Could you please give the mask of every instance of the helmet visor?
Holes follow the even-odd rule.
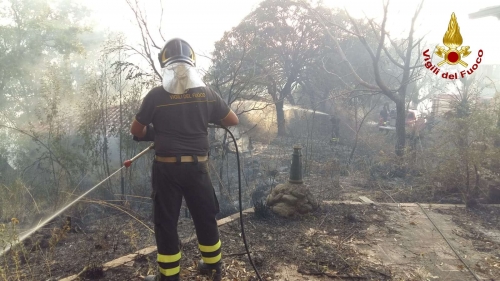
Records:
[[[179,39],[175,39],[177,40],[172,40],[167,43],[161,53],[160,60],[161,66],[162,68],[170,64],[177,62],[182,62],[187,63],[193,66],[195,65],[195,56],[194,52],[188,43]]]

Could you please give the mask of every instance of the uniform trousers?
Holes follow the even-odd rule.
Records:
[[[182,197],[184,197],[192,217],[196,230],[198,245],[203,261],[207,264],[215,264],[221,261],[221,245],[217,223],[216,216],[219,211],[219,206],[208,171],[208,161],[198,162],[187,162],[167,163],[154,160],[152,172],[152,189],[154,230],[158,251],[157,260],[160,273],[165,276],[173,276],[179,274],[181,256],[179,239],[177,231],[178,220],[182,203]]]

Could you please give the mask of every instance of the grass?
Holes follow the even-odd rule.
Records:
[[[79,246],[75,245],[70,249],[57,249],[74,229],[68,219],[60,227],[44,228],[40,233],[47,233],[42,237],[38,238],[34,235],[21,242],[19,240],[20,233],[19,228],[19,220],[13,218],[9,224],[0,224],[0,247],[12,246],[10,250],[6,251],[0,258],[0,281],[39,281],[42,275],[44,279],[52,277],[61,277],[61,265],[68,265],[62,260],[69,255],[60,256],[61,251],[69,251],[71,257],[75,258],[75,264],[82,263],[82,268],[78,274],[83,277],[92,278],[102,277],[104,273],[103,262],[96,251],[115,253],[118,247],[122,247],[121,250],[130,253],[138,250],[144,245],[140,245],[141,235],[146,227],[146,233],[152,233],[152,229],[137,217],[140,217],[127,207],[97,200],[80,203],[88,205],[93,204],[120,211],[118,212],[132,218],[122,225],[118,219],[114,225],[105,224],[99,227],[100,234],[89,236],[82,232],[87,237],[91,238],[90,242],[84,242]],[[122,239],[119,235],[126,237],[127,243],[121,243]],[[94,247],[96,245],[103,245],[104,248]]]

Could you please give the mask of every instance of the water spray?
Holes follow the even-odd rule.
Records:
[[[19,239],[10,245],[9,245],[0,251],[0,257],[7,252],[13,247],[24,241],[26,239],[41,228],[77,202],[79,201],[95,189],[101,185],[116,174],[120,172],[122,169],[130,167],[133,162],[145,154],[150,150],[154,148],[154,144],[151,144],[150,146],[129,160],[124,161],[123,166],[109,176],[87,191],[68,204],[64,207],[56,212],[51,216],[40,223],[35,227],[27,232],[21,235]]]

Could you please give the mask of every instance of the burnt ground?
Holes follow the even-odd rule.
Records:
[[[497,276],[500,276],[500,236],[497,234],[500,229],[500,208],[496,207],[490,207],[487,205],[480,205],[472,209],[463,209],[453,210],[447,209],[441,210],[437,210],[439,213],[451,216],[454,223],[460,227],[455,230],[454,234],[461,238],[469,241],[473,249],[477,251],[492,256],[490,260],[487,259],[483,262],[490,263],[496,268]],[[481,265],[475,265],[476,269],[482,272],[490,270],[487,265],[484,269]]]
[[[391,273],[386,268],[365,263],[358,257],[358,253],[348,245],[352,239],[364,239],[363,230],[370,224],[384,224],[384,213],[379,207],[365,205],[323,205],[320,210],[304,217],[292,219],[284,219],[267,212],[256,214],[252,213],[245,215],[246,235],[255,264],[264,280],[286,280],[284,266],[295,266],[297,272],[312,278],[324,277],[329,278],[340,277],[369,280],[390,280]],[[22,260],[16,271],[13,252],[7,255],[10,263],[7,280],[56,280],[85,271],[80,276],[80,280],[137,280],[155,270],[156,253],[138,257],[132,264],[104,271],[100,269],[105,262],[133,252],[143,247],[153,245],[152,238],[142,226],[124,216],[114,216],[102,221],[92,229],[85,232],[69,232],[62,236],[56,245],[52,245],[52,241],[44,242],[44,231],[36,235],[40,239],[40,247],[26,253],[27,258]],[[239,220],[235,220],[220,227],[221,239],[224,249],[224,258],[226,271],[225,280],[252,280],[253,270],[247,258],[240,234]],[[200,257],[196,241],[183,245],[182,272],[183,280],[204,280],[197,276],[194,265]],[[193,235],[192,226],[184,219],[179,230],[183,239]],[[48,247],[43,247],[44,243],[49,243]],[[260,217],[264,213],[266,217]]]
[[[428,219],[416,208],[399,209],[393,206],[370,204],[342,204],[323,204],[319,210],[306,216],[289,219],[284,219],[267,212],[248,213],[244,217],[246,238],[255,264],[264,280],[434,280],[474,280],[433,228]],[[80,273],[79,277],[71,280],[141,280],[146,275],[155,271],[156,252],[137,256],[132,261],[104,271],[102,267],[104,263],[154,244],[151,236],[145,227],[126,216],[120,215],[108,218],[85,232],[66,232],[55,245],[48,241],[48,248],[42,245],[22,258],[23,254],[18,252],[19,264],[16,268],[14,251],[3,257],[3,265],[9,264],[7,271],[3,272],[2,280],[57,280]],[[495,280],[500,274],[500,242],[498,218],[500,208],[483,206],[480,210],[468,210],[464,208],[436,208],[428,210],[429,214],[465,258],[472,269],[485,280]],[[224,280],[257,280],[245,252],[238,218],[220,227],[225,267]],[[197,275],[195,264],[200,259],[196,239],[182,246],[181,274],[184,280],[211,280]],[[194,230],[189,220],[182,219],[179,229],[182,238],[193,237]],[[35,236],[42,238],[45,230]]]
[[[321,209],[307,216],[291,219],[283,219],[269,213],[263,218],[259,212],[245,215],[246,236],[257,267],[264,280],[473,280],[444,242],[440,241],[438,247],[430,247],[430,234],[434,240],[442,240],[427,218],[415,208],[405,210],[384,205],[322,204]],[[138,280],[156,271],[156,251],[146,255],[138,255],[133,261],[103,271],[103,264],[155,244],[153,235],[147,227],[152,228],[150,220],[130,211],[141,223],[126,214],[109,209],[109,216],[81,224],[75,223],[71,229],[65,229],[62,222],[52,224],[39,231],[19,247],[0,258],[0,280],[34,280],[39,281],[58,280],[72,275],[79,274],[74,280]],[[434,219],[439,220],[444,232],[469,257],[470,267],[487,280],[495,280],[500,274],[500,208],[481,206],[475,209],[453,208],[429,210]],[[418,197],[414,187],[398,179],[375,182],[361,173],[341,176],[338,185],[332,178],[334,168],[327,152],[308,164],[309,171],[303,179],[319,200],[359,201],[359,196],[364,195],[377,202],[415,202]],[[225,272],[224,280],[257,280],[246,255],[238,219],[220,227]],[[262,171],[262,182],[269,180],[271,171],[272,182],[285,182],[289,173],[286,166],[290,152],[277,145],[259,146],[255,144],[257,148],[253,158],[260,158],[261,166],[272,163]],[[183,245],[181,265],[183,280],[209,280],[196,274],[196,261],[200,259],[196,240]],[[183,240],[194,236],[194,229],[191,220],[183,218],[179,224],[179,234]],[[424,230],[420,236],[414,234]],[[450,276],[462,276],[455,279]]]

